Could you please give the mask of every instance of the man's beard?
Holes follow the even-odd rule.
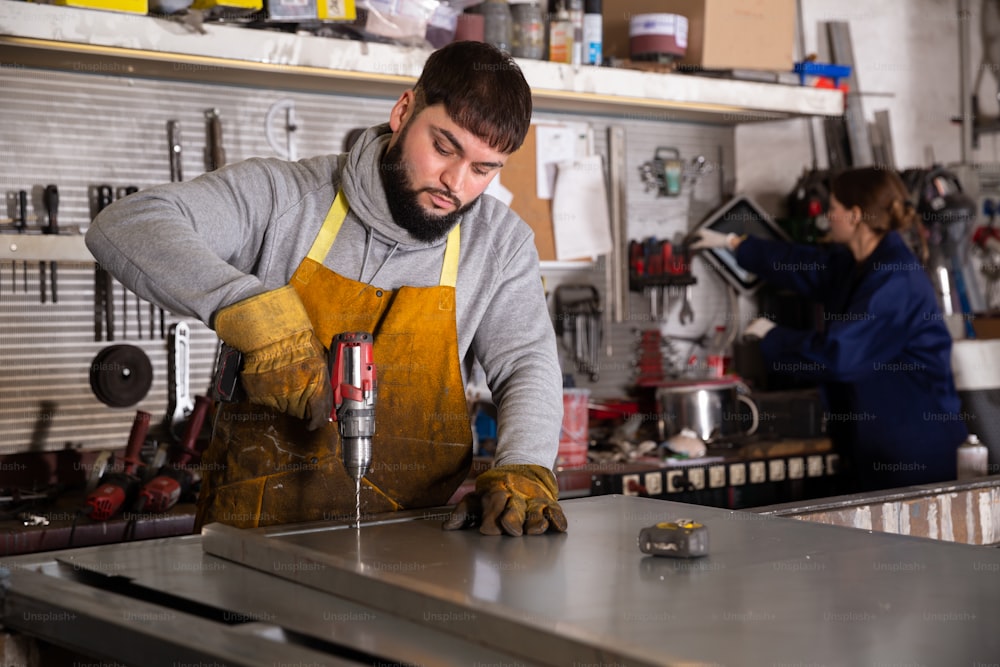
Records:
[[[415,238],[423,242],[432,242],[438,240],[447,234],[456,223],[461,215],[470,208],[474,201],[462,206],[460,200],[448,191],[433,188],[413,189],[409,179],[402,153],[402,148],[407,130],[405,126],[396,143],[386,151],[380,167],[388,205],[394,221]],[[440,215],[436,215],[423,209],[419,203],[418,196],[425,192],[452,200],[456,207],[454,211]]]

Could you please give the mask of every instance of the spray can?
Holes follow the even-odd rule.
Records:
[[[570,62],[574,65],[579,65],[583,63],[583,54],[584,50],[583,43],[584,0],[568,0],[568,9],[569,19],[573,32],[571,49],[570,54],[571,59]]]
[[[583,64],[601,66],[603,61],[603,21],[601,0],[585,0],[585,7],[583,21]]]

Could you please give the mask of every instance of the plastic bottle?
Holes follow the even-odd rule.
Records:
[[[513,34],[511,56],[535,59],[545,59],[545,27],[544,16],[541,8],[536,0],[511,4],[510,8],[513,21]]]
[[[981,443],[977,435],[971,433],[965,442],[960,445],[957,451],[957,479],[962,480],[985,476],[988,472],[988,448]]]
[[[601,0],[585,0],[585,7],[583,21],[583,64],[600,66],[603,62],[603,21]]]
[[[570,62],[574,65],[580,65],[583,61],[583,52],[584,44],[583,37],[584,15],[584,0],[568,0],[568,13],[569,21],[572,27],[572,42],[570,54]]]
[[[727,336],[726,327],[722,326],[716,326],[714,334],[708,344],[706,352],[706,375],[710,378],[719,378],[723,377],[728,373],[731,362],[731,355],[727,345]]]
[[[573,47],[573,27],[569,19],[569,13],[563,0],[556,0],[549,6],[552,8],[550,12],[551,16],[548,39],[549,44],[548,61],[570,64]]]
[[[486,0],[479,8],[480,12],[484,17],[484,37],[483,41],[510,54],[512,46],[512,18],[509,3],[505,0]]]

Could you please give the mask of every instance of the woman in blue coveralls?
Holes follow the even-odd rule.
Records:
[[[833,179],[828,214],[830,247],[816,247],[702,231],[693,248],[730,247],[740,265],[777,286],[792,289],[823,304],[824,330],[797,330],[777,325],[763,317],[750,322],[743,335],[759,339],[762,356],[773,371],[792,371],[823,383],[829,436],[850,467],[848,474],[856,492],[953,480],[956,476],[956,451],[967,435],[951,370],[951,340],[925,269],[899,234],[918,222],[904,185],[895,171],[873,168],[844,171]]]

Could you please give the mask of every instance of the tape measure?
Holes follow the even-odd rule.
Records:
[[[664,521],[642,529],[638,537],[638,546],[642,552],[650,555],[681,558],[705,557],[708,553],[708,530],[706,526],[690,519],[678,519],[671,521]]]

